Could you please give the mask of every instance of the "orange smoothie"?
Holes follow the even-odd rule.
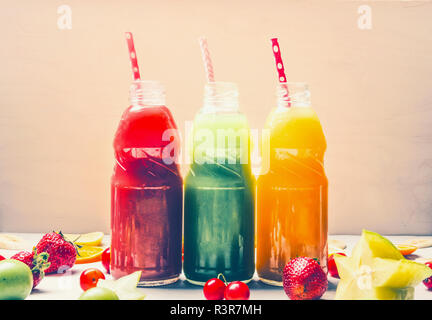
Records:
[[[259,278],[266,283],[274,285],[282,285],[282,274],[285,264],[292,258],[303,256],[317,259],[325,271],[327,271],[327,194],[328,184],[323,165],[323,159],[326,148],[326,142],[320,122],[315,112],[309,105],[309,92],[304,88],[305,92],[291,98],[291,106],[288,107],[282,103],[272,111],[267,120],[266,127],[270,132],[269,146],[264,146],[269,150],[268,165],[262,167],[269,169],[259,175],[257,184],[257,270]]]

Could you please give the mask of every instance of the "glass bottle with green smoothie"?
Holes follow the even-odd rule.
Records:
[[[250,155],[250,130],[245,115],[239,112],[238,93],[237,87],[234,83],[220,82],[210,82],[205,86],[204,105],[195,118],[191,138],[191,165],[185,181],[184,226],[184,273],[189,282],[200,285],[222,273],[228,281],[250,281],[254,272],[254,180],[251,172]]]

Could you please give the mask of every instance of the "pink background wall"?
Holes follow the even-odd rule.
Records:
[[[180,127],[184,130],[184,122],[192,119],[201,104],[205,78],[197,38],[203,34],[208,37],[217,79],[239,82],[241,108],[247,115],[253,128],[262,129],[266,115],[275,104],[276,75],[269,38],[279,37],[289,81],[309,82],[314,106],[321,118],[328,142],[326,169],[330,181],[329,202],[330,233],[359,233],[363,227],[387,234],[406,233],[431,234],[432,227],[432,1],[297,1],[279,0],[257,1],[191,1],[106,1],[10,1],[0,0],[0,21],[1,39],[0,64],[0,231],[26,231],[41,232],[60,228],[68,233],[109,229],[109,183],[113,163],[112,138],[122,111],[127,107],[131,74],[123,31],[133,31],[143,78],[161,80],[167,87],[167,99]],[[358,7],[367,3],[372,8],[372,30],[363,30],[358,27]],[[72,11],[72,30],[59,30],[57,8],[68,4]]]

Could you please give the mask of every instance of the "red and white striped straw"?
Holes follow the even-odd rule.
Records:
[[[126,32],[126,39],[128,47],[129,55],[131,63],[134,81],[139,80],[141,79],[138,65],[136,53],[134,43],[133,36],[131,32]]]
[[[213,66],[212,62],[208,48],[207,39],[204,37],[200,37],[199,40],[203,60],[207,79],[208,82],[213,82],[215,81],[214,74]]]
[[[286,77],[283,63],[282,59],[279,45],[278,40],[277,38],[273,38],[271,39],[272,43],[272,49],[274,56],[279,79],[279,81],[282,86],[285,90],[284,97],[285,98],[287,102],[287,106],[290,108],[291,104],[289,96],[288,86],[286,83]]]

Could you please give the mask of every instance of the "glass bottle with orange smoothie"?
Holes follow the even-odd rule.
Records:
[[[269,132],[269,141],[263,141],[269,145],[262,147],[270,151],[268,156],[263,155],[262,161],[269,161],[260,174],[257,183],[257,271],[260,280],[271,285],[282,285],[282,275],[284,266],[290,259],[301,256],[317,259],[325,271],[327,271],[327,196],[328,184],[324,169],[323,160],[326,147],[326,142],[320,122],[315,112],[310,105],[310,93],[305,83],[285,83],[278,86],[278,107],[273,109],[266,122],[266,128]],[[286,96],[286,86],[290,95]]]

